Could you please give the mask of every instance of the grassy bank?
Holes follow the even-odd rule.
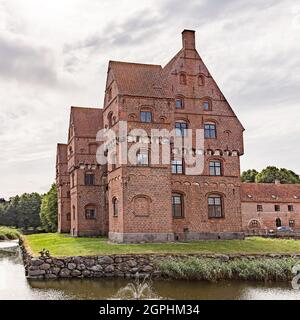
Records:
[[[11,240],[18,239],[20,236],[20,234],[18,230],[13,228],[2,226],[0,226],[0,240]]]
[[[85,237],[79,238],[74,238],[68,235],[55,234],[36,234],[24,236],[25,242],[35,256],[44,248],[50,251],[53,256],[77,256],[81,255],[85,256],[92,255],[115,254],[133,254],[156,253],[164,254],[168,253],[173,254],[206,253],[234,254],[279,253],[300,253],[300,240],[273,239],[269,239],[257,237],[252,237],[245,240],[229,240],[207,241],[198,241],[186,243],[137,244],[113,244],[108,242],[106,238],[89,238]]]
[[[186,259],[172,259],[160,262],[159,267],[164,275],[176,279],[201,280],[214,281],[226,279],[227,280],[238,280],[275,281],[286,281],[291,280],[293,276],[292,271],[293,266],[300,263],[300,259],[288,258],[258,258],[254,259],[240,258],[227,261],[216,259],[209,259],[190,258]]]

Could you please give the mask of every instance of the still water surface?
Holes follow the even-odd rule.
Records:
[[[128,297],[128,292],[134,291],[138,285],[133,280],[119,279],[115,278],[109,279],[81,279],[41,281],[27,281],[24,274],[24,269],[19,250],[14,253],[5,253],[0,249],[0,300],[17,299],[100,299],[123,298],[124,287],[128,289],[128,283],[133,283],[129,290],[125,290]],[[145,283],[146,289],[144,295],[147,297],[155,296],[170,299],[274,299],[295,299],[300,300],[300,290],[292,290],[290,283],[271,283],[243,282],[239,281],[235,282],[224,282],[212,283],[196,281],[161,280],[154,281],[149,285]]]

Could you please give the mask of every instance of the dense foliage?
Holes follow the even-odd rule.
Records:
[[[268,167],[264,169],[260,172],[258,172],[254,169],[251,169],[243,172],[241,176],[242,182],[255,183],[253,182],[260,183],[273,183],[277,180],[284,184],[296,184],[300,183],[300,177],[294,172],[285,168],[279,168],[272,166],[268,166]]]
[[[42,201],[40,213],[41,227],[47,232],[56,232],[57,230],[57,189],[55,184],[54,183],[49,191],[49,192],[44,195]]]
[[[2,201],[0,204],[0,225],[10,226],[25,229],[33,228],[37,228],[40,224],[40,217],[39,217],[41,201],[41,196],[37,193],[32,193],[30,194],[26,193],[19,196],[12,197],[9,201]]]
[[[12,197],[7,201],[1,197],[0,201],[0,225],[17,228],[24,230],[35,230],[51,232],[55,232],[57,229],[57,197],[55,184],[53,184],[50,190],[47,194],[43,195],[36,193],[26,193],[19,196]]]
[[[0,226],[0,240],[11,240],[18,239],[20,236],[20,234],[18,230],[13,228]]]

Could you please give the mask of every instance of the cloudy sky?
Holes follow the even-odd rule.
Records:
[[[300,153],[299,149],[300,131],[300,2],[292,0],[148,0],[53,0],[49,1],[31,0],[0,0],[0,198],[26,192],[45,192],[54,180],[56,143],[66,141],[69,111],[69,106],[102,106],[107,64],[109,59],[166,65],[167,61],[181,48],[181,31],[186,28],[196,30],[197,49],[245,127],[245,154],[242,158],[242,169],[255,168],[260,169],[269,164],[289,168],[300,173]]]

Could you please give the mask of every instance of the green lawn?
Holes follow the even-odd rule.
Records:
[[[252,237],[245,240],[230,240],[208,241],[197,241],[186,243],[139,244],[114,244],[107,242],[107,238],[74,238],[68,235],[56,234],[36,234],[24,236],[25,243],[36,256],[44,248],[50,251],[52,256],[68,256],[91,255],[116,254],[126,254],[135,253],[139,254],[150,253],[170,253],[174,254],[203,253],[215,253],[226,254],[243,253],[247,254],[262,253],[296,253],[300,254],[300,240],[268,239],[257,237]]]

